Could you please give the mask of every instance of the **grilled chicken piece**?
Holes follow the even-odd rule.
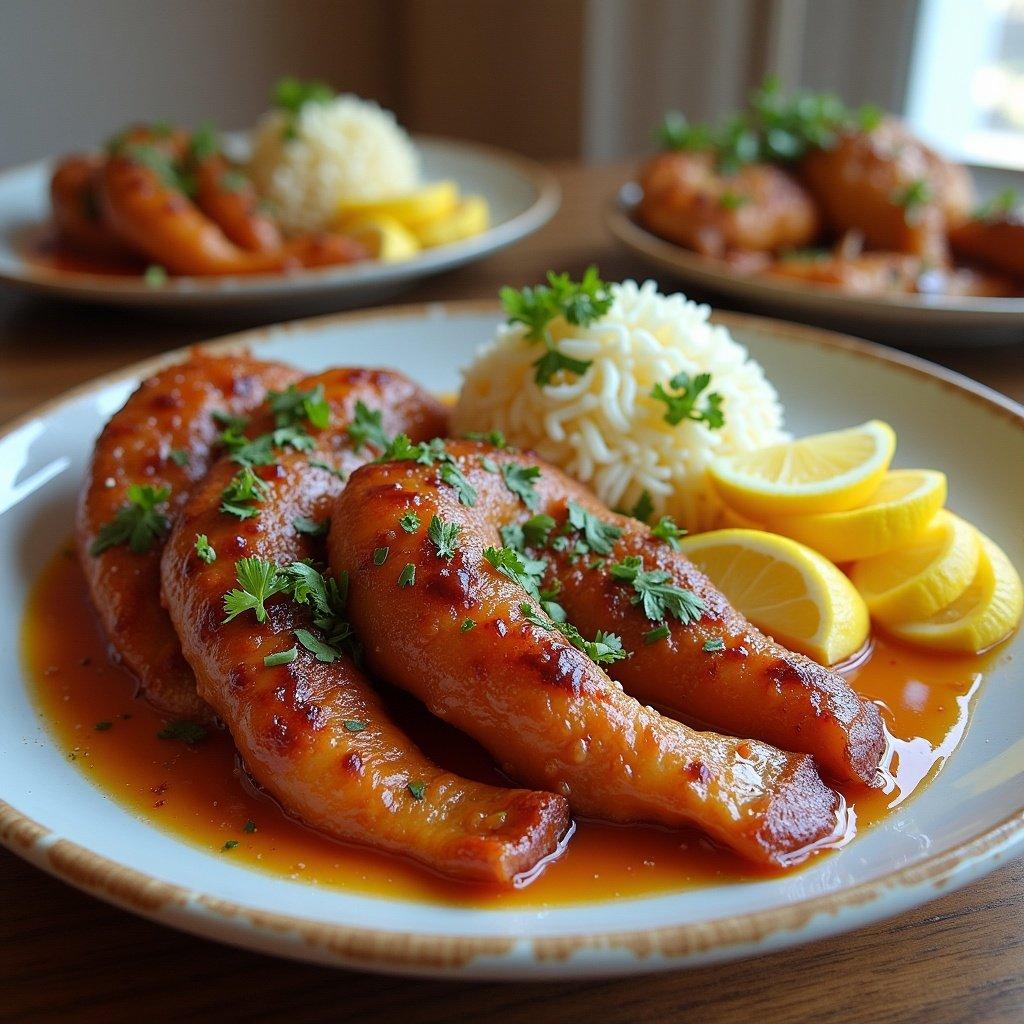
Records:
[[[693,825],[757,863],[776,865],[792,863],[835,836],[842,825],[843,802],[823,783],[809,755],[788,753],[757,741],[697,732],[642,705],[554,627],[535,595],[493,566],[484,551],[501,546],[498,529],[532,514],[507,485],[499,467],[533,465],[536,461],[468,442],[450,442],[445,455],[425,453],[423,463],[400,461],[369,464],[355,472],[335,508],[328,545],[333,569],[350,573],[350,618],[362,640],[369,669],[420,697],[433,713],[476,738],[517,780],[563,793],[578,813],[619,822],[653,822],[668,826]],[[545,468],[538,487],[538,509],[564,507],[566,498],[587,493],[551,468]],[[762,698],[775,684],[756,669],[747,676],[740,669],[737,687],[761,700],[766,716],[780,712]],[[779,665],[791,656],[757,638]],[[718,597],[714,613],[728,612]],[[730,620],[738,629],[742,621],[732,612]]]
[[[988,219],[982,218],[971,218],[950,232],[950,243],[956,255],[980,263],[997,271],[1011,275],[1019,283],[1024,281],[1024,214],[1017,212],[1009,212],[1002,216]]]
[[[258,470],[268,489],[257,515],[243,520],[221,511],[222,495],[240,466],[227,458],[218,463],[193,493],[169,537],[163,563],[164,598],[198,681],[200,693],[225,721],[250,772],[289,812],[330,835],[412,857],[433,869],[466,880],[508,884],[555,852],[569,822],[566,800],[552,793],[497,788],[461,778],[431,763],[391,720],[369,681],[347,652],[326,663],[307,650],[296,630],[307,630],[322,640],[306,606],[281,593],[266,602],[267,620],[260,624],[251,610],[225,623],[224,594],[237,587],[236,560],[255,557],[280,566],[323,556],[323,541],[295,527],[302,519],[322,522],[332,515],[339,531],[345,528],[332,508],[345,483],[324,464],[346,474],[376,452],[364,446],[356,455],[347,431],[357,400],[383,412],[383,428],[427,438],[445,429],[442,408],[405,378],[385,371],[336,370],[300,383],[300,392],[322,384],[333,414],[328,428],[315,431],[315,452],[276,451],[274,463]],[[194,545],[201,533],[216,552],[216,561],[202,561]],[[295,647],[295,660],[267,666],[266,657]]]
[[[244,415],[262,403],[269,389],[283,389],[301,375],[283,364],[262,362],[246,356],[215,357],[197,353],[184,362],[168,367],[142,382],[120,411],[109,420],[98,441],[80,496],[77,519],[77,546],[92,598],[115,651],[138,679],[142,694],[161,711],[171,716],[210,721],[212,712],[197,696],[194,676],[181,654],[180,643],[160,602],[159,563],[165,537],[162,515],[173,519],[193,484],[206,473],[222,427],[212,414]],[[141,536],[136,546],[145,550],[133,551],[128,538],[99,552],[104,532],[127,505],[131,485],[170,489],[169,501],[156,507],[155,528],[144,545]]]

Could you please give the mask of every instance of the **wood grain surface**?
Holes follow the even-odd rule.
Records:
[[[640,1022],[875,1024],[1020,1023],[1024,1018],[1024,860],[1011,862],[980,881],[895,919],[839,938],[743,963],[623,981],[559,984],[463,984],[402,980],[288,963],[206,942],[143,921],[76,892],[0,849],[0,1021],[274,1020],[422,1024],[462,1021],[629,1024]],[[0,290],[0,423],[92,377],[169,348],[251,325],[243,322],[167,321],[126,312],[62,304]],[[607,279],[649,275],[645,267],[615,246],[600,224],[599,209],[628,171],[623,167],[560,167],[565,203],[555,220],[530,240],[482,262],[423,284],[407,296],[408,301],[493,297],[499,284],[536,282],[548,268],[578,272],[594,261]],[[1020,346],[996,349],[938,349],[920,353],[1024,402],[1024,340]]]

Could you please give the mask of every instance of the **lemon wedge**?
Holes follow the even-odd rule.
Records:
[[[895,448],[895,435],[891,427],[880,421],[874,420],[853,428],[821,434],[715,459],[708,470],[723,500],[737,511],[756,520],[787,516],[846,511],[864,503],[878,489],[889,467]]]
[[[875,492],[864,505],[846,511],[767,519],[763,528],[791,538],[813,548],[834,562],[846,562],[867,558],[893,550],[911,542],[921,533],[944,504],[947,496],[947,482],[944,473],[931,470],[900,469],[888,471]]]
[[[1024,606],[1024,591],[1019,575],[1003,551],[986,536],[979,534],[980,558],[975,576],[961,595],[928,618],[891,627],[890,632],[898,638],[916,645],[953,652],[981,653],[1006,639],[1019,624]]]
[[[725,529],[685,538],[681,543],[682,550],[752,623],[787,647],[803,653],[826,665],[842,662],[860,650],[869,638],[869,615],[863,600],[846,576],[820,554],[792,540],[759,530]]]
[[[346,233],[364,245],[375,258],[384,262],[398,262],[409,259],[421,251],[420,243],[414,234],[394,217],[382,213],[355,218],[346,225]]]
[[[466,197],[460,202],[445,216],[424,222],[415,227],[416,234],[424,247],[432,247],[462,240],[482,233],[489,227],[490,215],[488,203],[482,196],[473,195]]]
[[[357,218],[382,215],[392,217],[411,229],[423,223],[444,217],[455,209],[459,200],[459,189],[455,181],[443,180],[428,184],[411,192],[381,200],[344,202],[339,206],[335,225],[342,230],[347,229],[348,223]]]
[[[918,539],[894,551],[855,563],[851,569],[851,579],[866,603],[872,616],[889,629],[906,622],[926,619],[960,597],[971,583],[979,568],[980,547],[976,531],[968,523],[945,510],[939,512]]]

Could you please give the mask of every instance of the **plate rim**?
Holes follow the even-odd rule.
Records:
[[[892,326],[918,325],[926,319],[931,324],[1001,327],[1019,326],[1024,313],[1024,296],[997,297],[857,296],[798,282],[776,281],[756,276],[731,275],[701,255],[660,237],[637,223],[629,213],[635,205],[624,198],[623,192],[639,185],[632,179],[620,186],[604,205],[604,224],[621,245],[683,278],[734,297],[775,303],[778,309],[785,301],[795,310],[797,303],[806,312],[823,312],[838,316],[872,316]]]
[[[13,268],[0,261],[0,282],[13,287],[60,294],[83,301],[95,300],[144,306],[197,306],[305,295],[332,289],[385,286],[447,270],[499,250],[535,232],[550,220],[560,207],[562,190],[556,173],[541,162],[498,146],[439,134],[412,133],[414,143],[485,157],[514,171],[531,186],[536,195],[530,205],[506,221],[468,239],[442,245],[404,261],[387,264],[375,259],[356,264],[303,269],[292,273],[173,277],[158,289],[147,286],[142,278],[71,271],[34,264],[18,254]],[[51,156],[0,170],[0,190],[8,178],[32,172],[47,172],[59,157]]]
[[[0,845],[70,885],[134,913],[194,934],[292,958],[394,973],[503,978],[551,974],[552,964],[557,976],[591,976],[673,969],[750,955],[847,931],[921,903],[993,869],[1002,857],[1024,843],[1024,799],[1015,811],[943,852],[857,885],[780,907],[697,922],[640,929],[532,936],[525,949],[516,938],[360,927],[261,909],[167,881],[95,852],[33,820],[0,797]],[[500,305],[491,299],[405,304],[319,316],[244,330],[148,357],[75,386],[0,426],[0,440],[85,394],[149,374],[196,349],[216,352],[263,344],[269,336],[371,320],[417,319],[500,313]],[[731,329],[747,327],[781,335],[786,341],[823,346],[883,364],[914,377],[929,380],[979,403],[1024,432],[1024,406],[978,382],[916,356],[837,332],[755,315],[715,311],[713,319]]]

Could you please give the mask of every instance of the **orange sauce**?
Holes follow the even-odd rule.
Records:
[[[354,892],[460,905],[527,908],[641,895],[764,878],[767,874],[692,833],[580,821],[565,851],[529,884],[506,892],[452,882],[400,858],[329,839],[291,819],[246,777],[227,734],[212,734],[194,746],[157,737],[165,721],[136,695],[131,674],[109,659],[107,643],[93,611],[76,557],[68,548],[55,555],[36,584],[27,607],[23,633],[24,656],[39,710],[59,747],[94,784],[146,822],[200,848],[253,868],[310,884],[342,888]],[[927,655],[878,639],[867,656],[846,673],[860,693],[880,703],[894,749],[883,789],[843,786],[852,824],[843,843],[904,801],[931,777],[957,745],[969,721],[971,700],[982,682],[983,659]],[[432,756],[447,767],[486,781],[503,781],[483,751],[461,735],[430,718],[409,697],[387,693],[394,714]]]
[[[137,278],[143,275],[147,264],[129,257],[103,256],[84,253],[60,241],[47,228],[32,231],[25,239],[22,248],[26,262],[49,269],[65,272],[115,277],[128,277]]]

